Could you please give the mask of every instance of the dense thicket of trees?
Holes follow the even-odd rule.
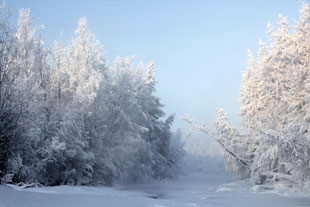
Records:
[[[105,63],[105,59],[102,46],[88,28],[86,18],[81,18],[78,22],[78,26],[75,32],[75,36],[69,44],[64,46],[56,42],[53,48],[45,47],[42,40],[37,33],[38,27],[32,27],[32,17],[29,10],[21,9],[16,32],[9,24],[9,15],[4,5],[0,12],[0,156],[0,177],[2,182],[36,182],[46,185],[73,184],[103,184],[108,185],[118,182],[142,181],[154,178],[162,178],[175,176],[178,170],[178,164],[183,153],[182,144],[178,141],[181,136],[172,134],[170,128],[173,122],[173,115],[162,121],[164,114],[159,98],[154,95],[156,82],[154,63],[135,65],[135,57],[117,58],[112,66],[108,67]]]
[[[227,169],[237,177],[251,177],[255,184],[269,184],[280,182],[289,185],[298,184],[310,186],[310,71],[310,4],[304,4],[301,10],[299,19],[294,25],[290,26],[286,18],[280,15],[276,31],[269,24],[267,32],[271,38],[268,44],[261,42],[256,59],[249,51],[247,68],[242,77],[240,115],[242,119],[242,132],[230,124],[226,114],[222,108],[218,110],[218,117],[215,122],[212,129],[207,129],[203,126],[193,126],[215,138],[225,151]],[[188,123],[192,124],[192,119],[184,117]]]
[[[240,111],[244,126],[248,129],[250,136],[255,142],[257,146],[254,155],[255,158],[252,167],[252,177],[256,183],[263,183],[267,182],[271,179],[281,179],[305,182],[310,180],[310,134],[309,103],[310,59],[310,5],[306,4],[301,8],[299,21],[293,26],[289,26],[287,18],[279,16],[278,28],[275,32],[269,25],[268,32],[272,41],[268,46],[261,42],[257,60],[250,53],[247,71],[243,73],[243,82],[241,90],[241,98],[242,106]]]
[[[249,172],[255,184],[263,184],[277,182],[290,183],[300,183],[304,184],[310,181],[310,124],[309,113],[310,93],[309,89],[310,75],[309,71],[310,67],[310,4],[304,4],[300,12],[300,19],[291,27],[286,18],[280,15],[277,30],[274,30],[269,24],[267,33],[269,34],[271,40],[269,44],[262,43],[261,41],[257,59],[249,52],[248,64],[247,69],[243,74],[243,80],[241,88],[241,101],[242,105],[240,111],[243,126],[247,132],[246,136],[235,135],[234,133],[230,133],[230,139],[236,139],[236,144],[230,144],[234,147],[240,144],[242,154],[237,156],[249,164]],[[241,167],[235,169],[236,174],[243,172]],[[228,122],[222,117],[221,122]],[[244,165],[239,162],[238,166]]]

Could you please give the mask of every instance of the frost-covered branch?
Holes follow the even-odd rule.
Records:
[[[234,150],[229,149],[229,146],[226,146],[219,136],[218,136],[214,133],[210,131],[212,130],[207,129],[206,125],[203,123],[199,124],[201,125],[196,125],[193,123],[196,118],[195,117],[191,117],[188,115],[184,115],[186,116],[181,117],[181,119],[190,125],[190,130],[187,134],[188,137],[190,137],[192,132],[195,130],[199,131],[207,135],[212,137],[224,150],[227,153],[233,157],[239,162],[241,163],[248,168],[250,168],[250,165],[242,158],[236,153],[232,151]]]

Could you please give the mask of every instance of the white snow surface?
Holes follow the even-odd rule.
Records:
[[[279,195],[274,191],[253,191],[253,187],[249,181],[234,181],[227,175],[207,175],[203,173],[194,173],[187,176],[183,176],[175,180],[164,181],[135,185],[124,185],[113,187],[97,187],[75,186],[42,187],[32,188],[24,188],[13,185],[0,185],[0,207],[106,207],[187,207],[262,207],[306,207],[310,207],[310,197],[298,195],[290,196]]]

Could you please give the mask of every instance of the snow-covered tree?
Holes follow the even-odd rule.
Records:
[[[214,128],[213,137],[215,137],[225,150],[226,164],[226,169],[233,174],[236,178],[243,178],[248,177],[250,172],[250,168],[252,163],[253,154],[255,150],[255,144],[254,140],[250,139],[243,135],[232,125],[230,123],[228,119],[227,115],[223,109],[217,109],[217,115],[218,113],[217,119],[213,122]]]
[[[13,32],[9,24],[9,17],[10,15],[7,9],[4,3],[0,8],[0,121],[0,179],[7,173],[8,160],[11,155],[12,151],[12,142],[14,138],[19,118],[21,115],[20,111],[22,104],[16,101],[18,98],[18,91],[16,87],[16,72],[13,68],[14,63],[12,61],[15,57],[16,51],[15,42],[13,36]]]
[[[95,150],[98,162],[96,166],[99,174],[95,177],[103,177],[105,182],[109,184],[121,179],[126,182],[142,180],[147,180],[156,177],[162,177],[168,164],[168,158],[170,134],[170,125],[173,121],[164,122],[160,120],[164,114],[161,109],[161,105],[158,98],[153,94],[155,90],[154,68],[154,64],[152,63],[146,67],[142,64],[135,66],[135,57],[122,58],[118,57],[115,61],[113,66],[108,69],[99,90],[94,103],[94,108],[98,112],[95,120],[96,136]]]
[[[7,174],[15,181],[29,180],[30,181],[35,179],[36,169],[37,171],[35,164],[36,162],[34,150],[39,142],[46,134],[48,120],[48,109],[47,102],[49,86],[48,87],[49,75],[48,73],[49,67],[46,60],[47,53],[40,38],[36,37],[36,29],[31,27],[32,19],[29,10],[25,10],[21,9],[18,22],[18,28],[14,36],[13,36],[16,48],[15,55],[11,57],[12,64],[10,69],[14,74],[14,87],[16,90],[17,99],[14,99],[15,103],[19,103],[19,115],[18,122],[14,138],[12,140],[12,145],[11,154],[8,160],[8,165]]]
[[[247,69],[243,75],[243,81],[241,91],[241,98],[242,106],[240,112],[243,122],[244,127],[250,132],[250,136],[257,140],[259,144],[256,150],[252,170],[252,174],[255,182],[260,184],[277,180],[287,180],[302,181],[309,179],[309,148],[309,125],[310,121],[309,116],[308,94],[309,66],[309,58],[310,52],[309,44],[310,37],[309,33],[310,23],[310,4],[304,4],[300,12],[300,17],[295,26],[289,26],[287,18],[279,16],[278,28],[275,32],[269,25],[268,32],[271,38],[271,43],[268,45],[260,44],[260,48],[257,59],[250,55]]]
[[[93,110],[92,105],[95,99],[103,73],[104,67],[103,48],[94,35],[90,33],[86,23],[86,18],[81,18],[78,22],[78,27],[75,32],[76,36],[66,48],[55,43],[55,51],[53,57],[55,64],[55,71],[52,77],[54,114],[53,112],[54,119],[53,126],[54,133],[50,140],[48,145],[52,150],[45,148],[46,163],[46,167],[51,170],[46,172],[47,176],[52,175],[49,182],[78,184],[86,184],[92,182],[93,176],[94,154],[92,151],[94,135],[93,120],[97,112]]]

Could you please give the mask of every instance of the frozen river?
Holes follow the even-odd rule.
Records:
[[[120,207],[135,207],[137,206],[146,207],[237,207],[310,207],[310,198],[289,196],[282,196],[274,194],[264,193],[256,193],[251,190],[251,185],[247,182],[234,182],[226,175],[211,176],[200,174],[195,174],[190,176],[184,176],[177,180],[141,185],[132,185],[120,186],[112,188],[104,187],[64,186],[21,189],[13,189],[12,187],[0,186],[0,207],[85,207]]]
[[[248,181],[241,181],[235,182],[227,176],[219,175],[221,176],[210,176],[197,174],[186,177],[182,177],[181,179],[164,183],[153,184],[149,185],[139,185],[123,187],[123,189],[131,191],[144,192],[149,197],[158,200],[161,206],[197,206],[202,207],[206,206],[215,207],[262,207],[294,207],[305,206],[310,207],[310,198],[289,196],[283,196],[266,192],[262,193],[258,193],[251,190],[252,186]]]

